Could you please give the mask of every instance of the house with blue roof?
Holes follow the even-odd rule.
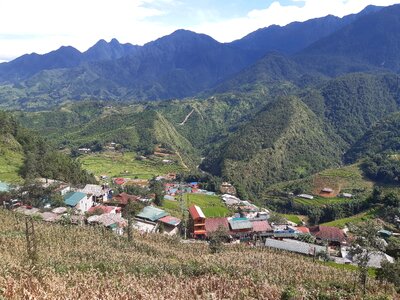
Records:
[[[80,212],[83,213],[87,212],[93,205],[93,202],[92,197],[88,197],[87,194],[80,192],[70,192],[64,195],[64,201],[65,205],[75,209]]]

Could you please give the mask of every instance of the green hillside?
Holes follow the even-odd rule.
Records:
[[[43,177],[62,180],[73,183],[90,182],[94,180],[90,175],[83,171],[78,163],[67,156],[58,152],[44,139],[32,131],[19,125],[17,121],[8,113],[0,111],[0,180],[11,183],[21,183],[24,178],[33,179],[37,177]]]
[[[203,161],[202,167],[207,170],[220,175],[256,194],[260,192],[269,185],[281,181],[304,177],[317,171],[339,163],[343,145],[342,141],[328,127],[324,126],[318,118],[304,103],[293,97],[289,97],[280,99],[269,105],[250,122],[231,135],[223,145]]]
[[[301,95],[301,99],[320,116],[333,127],[336,132],[350,145],[357,141],[372,126],[378,121],[389,114],[397,111],[400,103],[400,82],[398,76],[391,74],[375,75],[363,73],[353,73],[328,81],[315,90],[302,91]]]
[[[24,155],[21,145],[15,139],[13,135],[4,133],[0,133],[0,181],[11,183],[17,183],[21,182],[22,178],[19,174],[19,171],[23,165]]]
[[[364,135],[361,139],[356,142],[353,146],[346,154],[346,159],[349,161],[354,161],[364,156],[368,156],[372,155],[385,153],[394,154],[400,152],[400,113],[394,113],[377,124]]]

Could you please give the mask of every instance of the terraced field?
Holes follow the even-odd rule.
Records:
[[[336,197],[328,198],[318,196],[313,199],[311,199],[295,198],[294,201],[295,203],[312,206],[322,206],[330,204],[341,203],[349,201],[349,199]]]

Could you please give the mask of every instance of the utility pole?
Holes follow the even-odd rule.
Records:
[[[37,246],[36,241],[35,230],[34,226],[33,219],[29,217],[28,216],[25,220],[25,230],[27,245],[27,250],[28,258],[32,261],[30,262],[34,263],[37,261]]]
[[[183,192],[181,188],[182,186],[182,182],[180,181],[178,189],[180,206],[181,207],[181,211],[183,223],[184,239],[187,239],[187,221],[186,214],[187,208],[184,202],[183,197]]]

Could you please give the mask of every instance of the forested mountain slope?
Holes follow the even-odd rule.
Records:
[[[395,5],[383,8],[380,11],[363,16],[348,25],[328,36],[314,43],[299,53],[299,59],[304,64],[312,66],[316,69],[327,74],[333,75],[344,72],[353,72],[359,70],[368,70],[372,66],[391,70],[398,73],[400,69],[400,5]]]
[[[379,122],[369,130],[367,132],[364,136],[355,143],[345,156],[346,160],[351,162],[363,157],[379,154],[396,154],[400,152],[400,113],[396,112]]]
[[[275,182],[297,178],[310,174],[320,169],[340,163],[340,159],[344,146],[343,141],[328,127],[323,124],[320,120],[304,103],[293,97],[285,97],[271,103],[250,122],[237,130],[217,149],[206,158],[202,165],[205,170],[218,174],[251,192],[258,193],[265,187]]]
[[[29,179],[33,179],[37,177],[42,177],[61,180],[77,184],[82,183],[93,182],[94,178],[81,169],[80,164],[51,147],[46,140],[33,132],[21,126],[7,113],[0,111],[0,170],[6,169],[6,172],[0,171],[0,180],[14,183],[22,181],[22,178]]]

